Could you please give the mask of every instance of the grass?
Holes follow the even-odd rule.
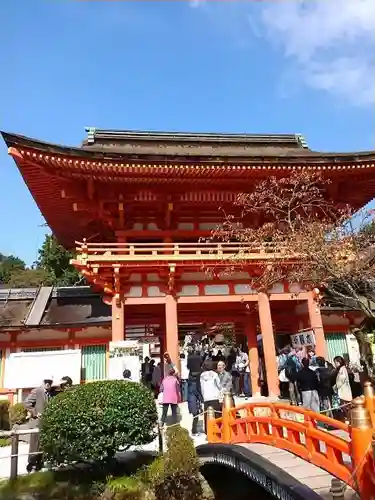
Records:
[[[10,446],[11,442],[10,438],[7,438],[4,437],[0,438],[0,447],[5,447]]]

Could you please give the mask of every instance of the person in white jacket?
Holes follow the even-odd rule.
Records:
[[[203,366],[203,371],[200,377],[201,392],[203,399],[204,405],[204,409],[205,431],[207,435],[207,411],[210,406],[214,409],[216,418],[221,418],[221,406],[220,402],[221,394],[221,386],[219,377],[215,369],[215,363],[211,361],[206,361]]]

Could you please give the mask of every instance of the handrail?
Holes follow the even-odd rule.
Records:
[[[286,404],[267,404],[255,403],[244,406],[245,416],[239,420],[235,418],[237,409],[230,410],[230,438],[232,443],[245,442],[256,442],[266,444],[272,444],[278,448],[285,449],[298,456],[329,472],[352,486],[351,481],[351,467],[346,464],[345,455],[350,457],[350,442],[318,428],[319,423],[338,430],[349,433],[349,426],[331,418],[299,407],[293,408]],[[293,413],[302,417],[302,421],[285,418],[282,412]],[[260,416],[255,413],[256,408],[268,408],[269,416]],[[246,422],[246,435],[243,431],[242,422]],[[324,442],[325,450],[319,444]]]
[[[180,247],[203,247],[207,246],[238,247],[246,247],[251,245],[245,243],[231,242],[163,242],[153,243],[145,242],[140,243],[118,242],[96,242],[84,242],[75,241],[76,246],[80,248],[80,247],[84,246],[88,248],[95,247],[107,248],[118,247],[120,248],[130,246],[130,245],[138,247],[149,246],[155,246],[172,247],[177,245]],[[263,245],[259,245],[253,248],[269,248],[276,247],[276,245],[272,243],[265,242]]]
[[[299,407],[293,407],[287,404],[266,402],[249,403],[236,407],[231,407],[229,399],[226,405],[224,397],[223,413],[220,419],[209,419],[208,434],[208,441],[212,444],[218,443],[231,444],[260,443],[286,450],[319,467],[348,484],[360,494],[363,500],[370,500],[375,484],[375,439],[371,437],[375,429],[371,424],[371,404],[369,407],[369,398],[358,398],[353,401],[353,408],[351,412],[352,424],[348,425],[319,413]],[[327,427],[332,430],[347,433],[347,439],[327,431],[319,426]],[[367,422],[364,427],[357,427],[359,413],[362,415],[358,421]],[[290,414],[294,415],[293,419],[289,418]]]
[[[11,443],[10,466],[10,473],[9,480],[15,480],[18,475],[18,457],[22,455],[19,452],[19,437],[27,435],[37,434],[40,432],[40,428],[36,427],[35,428],[23,429],[13,429],[8,431],[2,430],[0,432],[0,438],[9,438]],[[35,455],[39,454],[39,451],[30,453],[29,451],[26,455]]]
[[[76,242],[77,246],[77,256],[72,262],[76,265],[99,262],[113,261],[175,261],[188,260],[192,261],[213,260],[219,261],[224,260],[245,260],[284,259],[288,254],[287,248],[275,248],[275,246],[268,244],[261,246],[252,246],[247,244],[229,243],[107,243],[96,243]],[[299,257],[295,255],[289,257],[293,260]]]

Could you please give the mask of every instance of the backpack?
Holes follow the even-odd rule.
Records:
[[[285,376],[291,381],[297,372],[297,367],[296,362],[293,356],[288,356],[288,358],[285,364]]]

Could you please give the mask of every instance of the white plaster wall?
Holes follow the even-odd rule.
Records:
[[[284,287],[283,283],[275,283],[271,289],[268,291],[271,293],[284,293],[285,290]]]
[[[300,284],[296,283],[292,283],[290,284],[289,285],[289,289],[290,293],[298,293],[303,291],[303,289]]]
[[[179,222],[177,226],[178,229],[181,230],[194,230],[194,223],[188,222]]]
[[[249,294],[256,293],[256,290],[253,290],[250,285],[246,284],[235,284],[234,287],[235,294]]]
[[[129,277],[129,281],[132,282],[141,282],[142,280],[142,275],[138,273],[131,273]]]
[[[202,230],[212,230],[216,229],[219,225],[221,223],[217,222],[209,222],[205,223],[200,223],[199,225],[199,229]]]
[[[203,281],[207,279],[206,274],[197,272],[198,273],[191,272],[187,272],[182,274],[180,279],[183,281]]]
[[[155,273],[151,273],[147,274],[147,280],[151,282],[157,282],[161,280],[161,278]]]
[[[127,294],[125,294],[125,297],[134,297],[138,298],[143,296],[142,295],[143,290],[141,286],[131,286]]]
[[[220,280],[228,281],[237,280],[245,280],[250,278],[250,277],[249,273],[245,272],[237,272],[233,273],[230,273],[220,276],[219,277]]]
[[[165,296],[165,293],[162,292],[158,286],[149,286],[147,289],[147,295],[150,297],[161,297]]]
[[[199,294],[199,287],[196,285],[185,285],[181,287],[181,291],[176,294],[179,296],[198,296]]]
[[[208,295],[229,295],[229,286],[227,285],[207,285],[203,288],[205,289],[205,294]]]

